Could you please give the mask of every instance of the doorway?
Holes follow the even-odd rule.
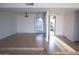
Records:
[[[48,51],[49,53],[54,52],[60,49],[58,47],[56,44],[56,16],[50,16],[49,19],[49,40],[48,47]]]
[[[49,26],[49,30],[50,36],[55,36],[55,32],[56,24],[56,16],[50,16]]]

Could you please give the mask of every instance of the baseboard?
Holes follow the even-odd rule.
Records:
[[[5,36],[1,37],[0,36],[0,40],[1,40],[10,36],[15,34],[17,33],[12,33]]]

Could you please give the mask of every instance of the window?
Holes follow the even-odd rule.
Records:
[[[42,17],[38,17],[35,22],[35,31],[41,33],[43,32],[43,18]]]

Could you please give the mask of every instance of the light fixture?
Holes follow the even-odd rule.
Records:
[[[24,5],[29,6],[33,6],[35,4],[33,3],[27,3]]]
[[[25,17],[29,17],[28,16],[26,11]]]

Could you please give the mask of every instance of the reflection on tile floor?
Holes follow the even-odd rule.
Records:
[[[25,47],[29,48],[27,47],[32,48],[30,47],[37,48],[43,48],[45,43],[45,39],[43,35],[44,34],[39,34],[29,33],[31,34],[27,33],[28,34],[24,33],[18,33],[16,34],[15,34],[9,37],[5,38],[1,40],[0,41],[0,47],[11,47],[9,48],[14,47]]]
[[[0,41],[0,53],[3,54],[27,54],[25,55],[32,54],[36,54],[34,55],[39,54],[46,54],[46,52],[44,48],[45,46],[45,39],[44,34],[39,34],[29,33],[31,34],[27,33],[19,33],[15,34],[6,38],[5,38],[1,40]]]
[[[56,45],[56,37],[54,36],[50,36],[49,45],[49,51],[52,52],[58,52],[62,50]]]
[[[29,55],[33,54],[37,55],[36,54],[40,55],[41,53],[41,55],[50,54],[79,54],[79,53],[74,52],[77,51],[79,51],[75,49],[78,49],[77,45],[73,42],[72,42],[63,36],[53,36],[51,35],[49,39],[48,48],[47,46],[48,50],[45,49],[45,45],[46,45],[45,41],[45,37],[44,34],[35,34],[31,33],[31,34],[22,33],[18,33],[16,34],[15,34],[6,38],[5,38],[2,40],[0,40],[0,54],[27,54],[25,55],[31,54]],[[50,53],[47,53],[48,52]]]
[[[78,45],[75,43],[71,41],[64,36],[53,36],[51,35],[49,39],[50,39],[49,42],[49,54],[75,54],[79,54],[79,53],[77,53],[78,51]]]

